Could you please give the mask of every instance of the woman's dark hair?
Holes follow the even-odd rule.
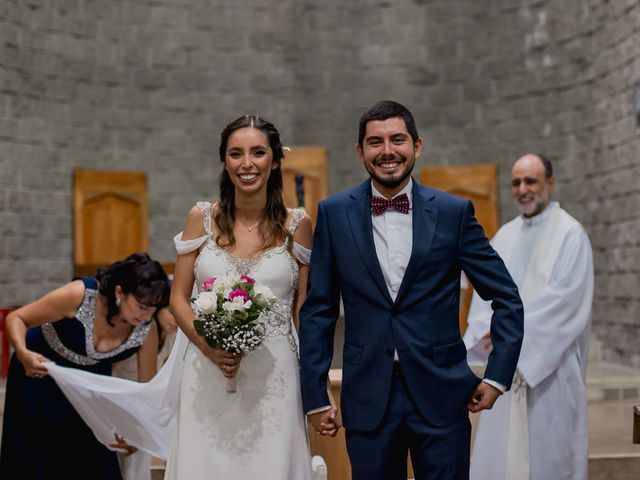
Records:
[[[170,290],[168,277],[159,262],[153,260],[145,253],[134,253],[122,261],[117,261],[105,269],[98,269],[96,279],[99,283],[99,291],[107,300],[107,322],[113,326],[111,319],[120,312],[116,302],[115,288],[119,284],[124,294],[131,294],[143,304],[159,308],[168,305],[169,294]]]
[[[235,120],[225,127],[221,134],[221,140],[219,148],[219,156],[221,163],[225,162],[229,137],[236,131],[243,128],[254,128],[262,132],[267,138],[272,152],[275,168],[271,170],[267,185],[267,202],[261,217],[259,230],[263,239],[260,249],[263,250],[284,241],[292,235],[284,228],[288,213],[283,198],[283,182],[281,170],[281,165],[284,155],[279,133],[273,124],[257,115],[245,115]],[[220,178],[219,190],[220,194],[220,203],[213,215],[213,220],[217,230],[216,243],[222,246],[232,246],[236,243],[233,233],[233,226],[235,222],[235,187],[226,169],[223,169]],[[291,246],[291,241],[287,242]]]

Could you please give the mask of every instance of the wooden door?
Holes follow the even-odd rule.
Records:
[[[147,198],[147,181],[145,173],[131,172],[119,172],[76,170],[74,174],[73,200],[74,210],[74,271],[76,275],[93,275],[98,267],[106,266],[135,252],[148,251],[147,222],[148,215]]]
[[[499,227],[499,218],[497,184],[497,169],[495,164],[472,164],[438,167],[426,167],[420,170],[420,182],[427,186],[441,190],[472,201],[474,205],[477,220],[483,226],[487,238],[493,238]],[[466,280],[462,282],[460,313],[460,327],[462,334],[467,329],[467,317],[472,297],[473,290]]]
[[[303,206],[311,217],[314,227],[316,220],[318,202],[328,195],[328,172],[327,149],[323,147],[307,147],[292,147],[283,160],[282,169],[284,188],[283,194],[285,203],[288,207],[298,207]]]

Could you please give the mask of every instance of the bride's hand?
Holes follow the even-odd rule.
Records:
[[[209,359],[220,368],[226,378],[232,378],[236,376],[242,356],[242,354],[230,352],[218,349],[214,349],[207,346],[204,352]]]

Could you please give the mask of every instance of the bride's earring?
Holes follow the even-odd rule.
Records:
[[[120,298],[116,298],[115,303],[117,307],[120,307],[121,303],[121,299]]]

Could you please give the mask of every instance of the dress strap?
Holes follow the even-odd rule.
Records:
[[[295,258],[299,262],[304,265],[309,265],[311,256],[311,250],[294,241],[292,248],[292,252]]]
[[[182,255],[190,253],[198,249],[209,239],[209,235],[204,235],[200,237],[194,239],[188,240],[182,240],[183,233],[181,230],[174,238],[174,244],[176,251],[178,255]]]
[[[87,277],[77,276],[72,278],[73,281],[78,280],[78,279],[83,281],[85,288],[85,289],[96,290],[98,289],[98,284],[96,279],[92,277]]]
[[[208,236],[212,236],[211,224],[212,220],[211,215],[211,210],[212,206],[210,202],[200,201],[195,204],[200,209],[203,219],[203,224],[205,231]]]
[[[203,227],[206,233],[206,234],[195,239],[185,240],[182,239],[183,231],[179,232],[174,238],[174,243],[177,254],[180,255],[190,253],[196,250],[212,236],[211,223],[211,202],[200,201],[195,204],[199,209],[203,219]]]
[[[305,217],[306,213],[304,209],[300,208],[296,208],[292,210],[291,218],[288,229],[289,233],[293,236],[301,220]]]
[[[296,260],[297,260],[304,265],[308,265],[310,262],[311,250],[310,250],[294,241],[292,245],[292,252]],[[306,211],[302,208],[296,208],[292,210],[291,218],[288,229],[289,233],[293,236],[302,219],[306,216]],[[289,238],[285,241],[288,242]]]

